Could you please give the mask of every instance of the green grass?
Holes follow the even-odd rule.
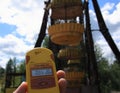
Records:
[[[21,76],[17,76],[14,78],[13,79],[12,83],[10,87],[11,87],[11,90],[13,88],[17,88],[21,83],[22,82],[21,78],[23,78]],[[4,93],[4,88],[5,80],[4,76],[2,77],[0,77],[0,93]],[[13,81],[14,81],[14,82],[13,83]]]

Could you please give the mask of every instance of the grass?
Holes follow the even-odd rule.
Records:
[[[20,76],[16,76],[15,79],[14,77],[11,85],[10,88],[7,89],[10,89],[16,88],[21,84],[22,80],[22,77]],[[4,89],[5,81],[4,75],[3,77],[0,77],[0,93],[4,93]]]

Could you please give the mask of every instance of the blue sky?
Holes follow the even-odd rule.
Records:
[[[14,31],[16,30],[16,26],[14,25],[10,25],[6,23],[0,23],[0,34],[1,32],[0,36],[4,37],[5,35],[10,34]]]
[[[2,0],[0,4],[0,47],[1,51],[0,52],[0,65],[4,68],[9,59],[15,57],[20,60],[24,59],[25,55],[26,52],[34,47],[35,42],[37,38],[38,33],[41,26],[42,19],[44,10],[44,2],[42,2],[46,0]],[[120,1],[118,0],[98,0],[103,15],[107,26],[116,44],[119,48],[120,50],[120,17],[119,19],[120,11]],[[111,58],[111,56],[114,56],[111,50],[100,32],[93,32],[95,43],[99,44],[102,49],[103,49],[104,55],[103,53],[104,56],[109,58],[109,61],[111,61],[115,58]],[[95,14],[93,9],[92,6],[91,0],[88,1],[90,1],[89,5],[91,9],[90,10],[91,22],[91,26],[93,29],[97,26]]]

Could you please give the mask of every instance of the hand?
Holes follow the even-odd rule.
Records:
[[[60,90],[60,93],[65,93],[66,87],[65,73],[64,71],[60,70],[58,71],[57,72],[58,82]],[[27,83],[26,82],[22,82],[21,85],[12,93],[27,93]]]

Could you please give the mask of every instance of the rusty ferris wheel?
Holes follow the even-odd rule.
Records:
[[[57,69],[64,69],[66,72],[66,77],[68,81],[68,88],[80,88],[81,86],[81,81],[83,77],[84,79],[86,72],[87,74],[88,79],[87,84],[90,85],[97,86],[97,92],[94,93],[100,93],[99,82],[99,78],[97,65],[94,50],[94,45],[91,27],[90,26],[90,22],[88,0],[83,0],[85,1],[79,0],[47,0],[49,1],[45,2],[46,6],[40,31],[38,38],[36,42],[35,47],[40,47],[45,36],[46,30],[47,28],[48,16],[50,16],[51,23],[48,29],[49,37],[49,47],[54,53],[57,60]],[[92,0],[93,5],[98,23],[99,27],[99,30],[102,34],[106,40],[113,52],[119,63],[120,61],[120,53],[111,36],[107,27],[105,23],[98,4],[97,0]],[[86,64],[87,70],[83,71],[80,71],[79,68],[80,63],[82,58],[86,59]],[[83,42],[83,40],[85,45],[86,51],[83,52],[81,49],[81,42]],[[63,61],[66,61],[68,66],[66,68],[65,66],[64,68]],[[83,93],[85,93],[80,91],[75,93]],[[51,13],[48,12],[51,10]]]
[[[38,38],[36,42],[35,47],[41,47],[43,40],[46,35],[47,27],[49,17],[50,15],[50,20],[51,22],[48,28],[48,35],[49,37],[48,48],[52,50],[55,56],[55,60],[57,68],[57,70],[62,69],[66,72],[66,78],[68,82],[67,89],[67,93],[101,93],[101,91],[99,85],[99,78],[98,69],[95,56],[94,49],[94,45],[92,33],[92,30],[90,26],[90,22],[88,0],[49,0],[45,2],[46,5],[43,20]],[[119,63],[120,63],[120,53],[111,36],[102,16],[97,0],[91,0],[93,4],[95,12],[99,27],[99,30],[102,34],[106,40],[113,52],[115,56]],[[25,73],[9,73],[7,76],[11,75],[16,76],[25,76]],[[5,86],[6,86],[8,82],[7,82]]]

